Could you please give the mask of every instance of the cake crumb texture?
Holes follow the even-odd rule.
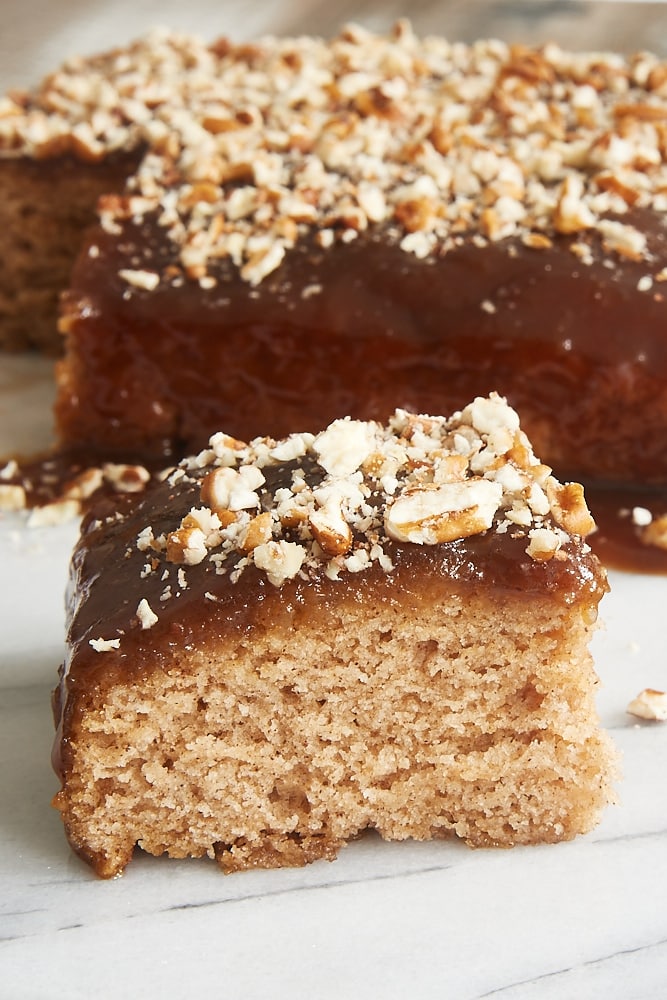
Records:
[[[348,605],[324,617],[314,610],[306,626],[253,635],[251,641],[216,639],[187,654],[177,652],[140,686],[119,683],[107,689],[88,708],[71,738],[75,763],[66,790],[58,796],[71,841],[105,877],[117,874],[129,862],[136,842],[152,855],[214,856],[224,871],[303,864],[318,858],[333,859],[346,840],[371,827],[388,840],[427,839],[455,834],[474,847],[558,842],[591,830],[611,800],[614,753],[608,737],[599,730],[593,702],[594,681],[589,656],[581,651],[591,627],[588,615],[559,608],[549,599],[518,607],[514,601],[467,595],[439,603],[386,607]]]

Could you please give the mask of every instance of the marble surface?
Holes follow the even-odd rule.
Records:
[[[629,700],[645,686],[667,689],[663,615],[667,600],[667,579],[614,573],[602,609],[605,626],[595,637],[594,650],[601,681],[599,712],[624,757],[620,799],[593,833],[570,844],[509,851],[471,851],[457,842],[385,844],[372,834],[347,847],[333,864],[321,862],[304,869],[221,876],[213,863],[137,857],[121,879],[101,883],[70,851],[50,799],[58,786],[49,764],[52,729],[49,701],[63,647],[63,593],[76,524],[31,529],[21,516],[0,517],[0,579],[0,998],[8,1000],[76,1000],[80,998],[289,998],[502,998],[506,1000],[647,1000],[667,996],[667,724],[639,722],[625,712]],[[226,2],[181,3],[14,0],[4,11],[0,43],[0,85],[27,83],[65,52],[106,47],[159,21],[211,34],[226,30],[238,37],[266,30],[329,31],[349,17],[380,27],[405,10],[405,5],[328,4],[298,0],[240,7]],[[446,30],[461,37],[491,33],[514,37],[571,37],[580,44],[634,47],[667,40],[667,6],[561,2],[439,3],[417,0],[410,9],[420,30]],[[24,358],[0,359],[0,452],[40,447],[50,440],[50,363]]]

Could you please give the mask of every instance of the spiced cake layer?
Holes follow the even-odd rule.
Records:
[[[182,454],[199,448],[220,425],[241,437],[319,427],[341,415],[385,420],[396,406],[445,413],[477,394],[499,389],[517,406],[539,452],[564,474],[608,481],[666,482],[667,358],[664,339],[665,213],[667,206],[667,67],[652,54],[569,53],[549,44],[538,50],[486,40],[470,46],[417,36],[401,21],[386,37],[350,25],[329,43],[314,38],[264,39],[252,45],[212,44],[164,31],[96,59],[73,59],[33,92],[7,97],[0,109],[0,164],[20,198],[22,164],[47,176],[65,155],[89,172],[113,157],[128,157],[128,182],[113,186],[98,205],[99,224],[86,235],[64,304],[65,357],[59,369],[58,428],[62,444],[122,459]],[[2,219],[6,240],[21,240],[20,229]]]
[[[88,515],[72,563],[67,657],[57,693],[55,762],[63,784],[55,800],[72,846],[105,878],[123,871],[137,844],[154,855],[215,857],[224,871],[298,864],[334,856],[345,842],[370,827],[388,839],[460,837],[475,847],[556,842],[590,830],[613,797],[616,756],[594,710],[595,674],[587,645],[607,586],[604,572],[584,540],[593,523],[578,485],[561,485],[535,457],[513,410],[496,395],[478,399],[448,420],[397,411],[388,424],[341,419],[320,432],[242,443],[219,432],[201,454],[181,464],[153,492],[101,504]]]

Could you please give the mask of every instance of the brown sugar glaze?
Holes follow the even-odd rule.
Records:
[[[57,421],[64,448],[114,459],[136,459],[155,465],[201,448],[211,432],[221,429],[245,440],[269,432],[277,438],[298,428],[317,430],[339,415],[384,419],[398,406],[422,412],[448,413],[493,390],[503,393],[517,410],[538,454],[563,478],[610,490],[638,483],[667,494],[667,309],[660,281],[648,291],[639,290],[640,279],[667,266],[667,231],[660,215],[634,211],[623,218],[647,233],[651,262],[622,259],[592,241],[593,263],[585,264],[571,251],[572,237],[554,237],[551,249],[532,249],[509,239],[481,248],[466,240],[442,257],[423,260],[401,250],[390,232],[376,232],[322,250],[307,234],[289,251],[279,269],[253,290],[227,262],[213,266],[217,287],[207,290],[180,275],[174,284],[163,275],[179,275],[177,254],[155,222],[125,223],[119,236],[94,229],[75,269],[63,321],[72,349],[60,367]],[[635,544],[631,524],[605,517],[605,556],[608,564],[667,570],[667,555]],[[117,273],[123,268],[158,271],[164,278],[153,292],[131,286]],[[613,541],[621,531],[630,545]]]

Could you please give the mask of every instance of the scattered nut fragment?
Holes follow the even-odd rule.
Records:
[[[151,628],[158,622],[158,616],[154,613],[145,597],[140,602],[137,608],[136,613],[137,618],[143,631]]]
[[[563,182],[553,218],[554,229],[561,234],[572,234],[580,232],[594,226],[595,218],[592,212],[585,202],[584,197],[584,186],[583,179],[576,175],[568,175]]]
[[[554,557],[559,550],[561,545],[561,539],[558,533],[550,528],[543,527],[530,530],[528,534],[530,540],[526,551],[529,556],[539,562],[543,562],[548,561]]]
[[[228,467],[217,467],[207,474],[202,483],[200,491],[201,502],[215,511],[226,510],[236,511],[255,508],[259,506],[259,497],[255,491],[265,482],[264,477],[260,470],[252,466],[243,466],[238,470]]]
[[[268,580],[275,586],[280,587],[286,580],[294,578],[298,573],[307,555],[305,548],[299,544],[282,540],[261,544],[253,550],[254,563],[260,569],[266,572]]]
[[[108,640],[101,638],[96,639],[90,639],[89,642],[90,646],[97,652],[108,652],[120,648],[120,638],[117,638]]]
[[[368,422],[346,418],[336,420],[325,430],[316,437],[313,443],[313,448],[323,468],[333,476],[347,476],[359,469],[375,448],[375,425]]]
[[[667,721],[667,693],[656,689],[647,688],[640,692],[629,704],[627,709],[628,713],[640,718],[653,721]]]
[[[258,546],[269,542],[272,536],[272,520],[270,512],[263,512],[252,519],[244,529],[240,539],[239,546],[242,552],[248,553],[254,550]]]
[[[343,514],[340,501],[332,499],[323,506],[315,511],[310,515],[309,522],[313,534],[325,553],[331,556],[342,555],[349,551],[352,543],[352,532]]]
[[[585,537],[596,530],[596,524],[588,508],[585,500],[583,486],[577,483],[562,484],[551,477],[546,484],[546,492],[552,513],[557,524],[570,533]]]
[[[140,465],[110,463],[106,463],[101,471],[105,482],[110,483],[116,492],[129,493],[141,492],[150,480],[150,474],[146,468]]]
[[[160,277],[157,273],[144,270],[121,269],[118,273],[124,281],[133,286],[148,291],[152,291],[160,284]]]
[[[13,512],[25,509],[27,502],[26,493],[24,487],[18,484],[0,483],[0,510],[8,512]]]
[[[502,496],[502,485],[485,479],[471,479],[460,483],[429,484],[404,492],[388,507],[385,517],[385,525],[388,536],[399,541],[414,542],[418,544],[437,544],[467,537],[481,532],[491,527]]]
[[[208,551],[206,544],[206,534],[198,527],[193,526],[189,527],[181,527],[176,531],[169,534],[167,538],[166,555],[169,561],[177,564],[196,565],[205,559]]]

